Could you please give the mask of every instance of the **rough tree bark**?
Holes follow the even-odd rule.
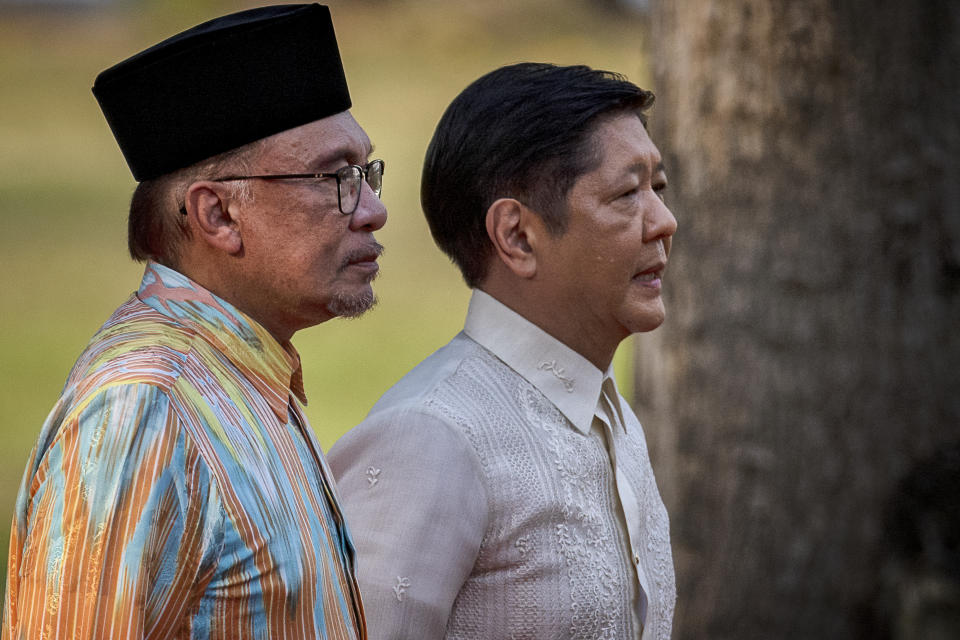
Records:
[[[960,432],[960,3],[952,0],[659,0],[650,19],[656,98],[651,131],[664,156],[671,184],[667,200],[680,221],[667,282],[668,319],[664,327],[638,341],[636,399],[671,516],[680,590],[674,638],[921,638],[958,637],[960,527],[957,444]]]

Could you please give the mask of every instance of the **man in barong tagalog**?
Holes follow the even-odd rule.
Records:
[[[367,604],[372,639],[668,639],[676,596],[668,517],[655,482],[641,424],[618,390],[611,365],[617,346],[631,334],[653,330],[664,321],[663,276],[677,222],[663,200],[667,180],[660,153],[647,134],[645,112],[654,96],[619,76],[585,67],[524,63],[497,69],[472,83],[447,108],[428,147],[421,186],[421,202],[436,243],[456,263],[473,292],[463,331],[406,375],[379,400],[366,419],[337,442],[328,454],[357,540],[359,581]]]

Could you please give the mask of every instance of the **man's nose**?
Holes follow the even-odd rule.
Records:
[[[647,217],[644,232],[644,241],[651,241],[661,238],[666,240],[673,236],[677,229],[677,221],[671,211],[662,200],[661,201],[658,197],[653,209]]]
[[[375,231],[381,229],[387,222],[387,211],[385,206],[370,186],[364,181],[361,187],[360,201],[357,208],[351,216],[350,225],[351,230],[362,230]]]

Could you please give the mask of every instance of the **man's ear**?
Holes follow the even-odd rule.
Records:
[[[501,198],[492,203],[488,209],[486,217],[486,230],[499,258],[509,270],[521,278],[532,278],[536,275],[537,265],[535,247],[538,230],[533,223],[537,219],[537,214],[514,198]]]
[[[230,211],[231,198],[229,188],[221,183],[206,181],[193,182],[188,188],[185,197],[184,206],[191,226],[200,238],[211,247],[232,255],[240,252],[243,247],[239,226]]]

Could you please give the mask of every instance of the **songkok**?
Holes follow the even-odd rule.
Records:
[[[235,13],[206,22],[172,37],[121,62],[99,74],[92,89],[135,179],[143,182],[254,141],[350,109],[351,103],[328,7],[317,4],[274,5]]]

